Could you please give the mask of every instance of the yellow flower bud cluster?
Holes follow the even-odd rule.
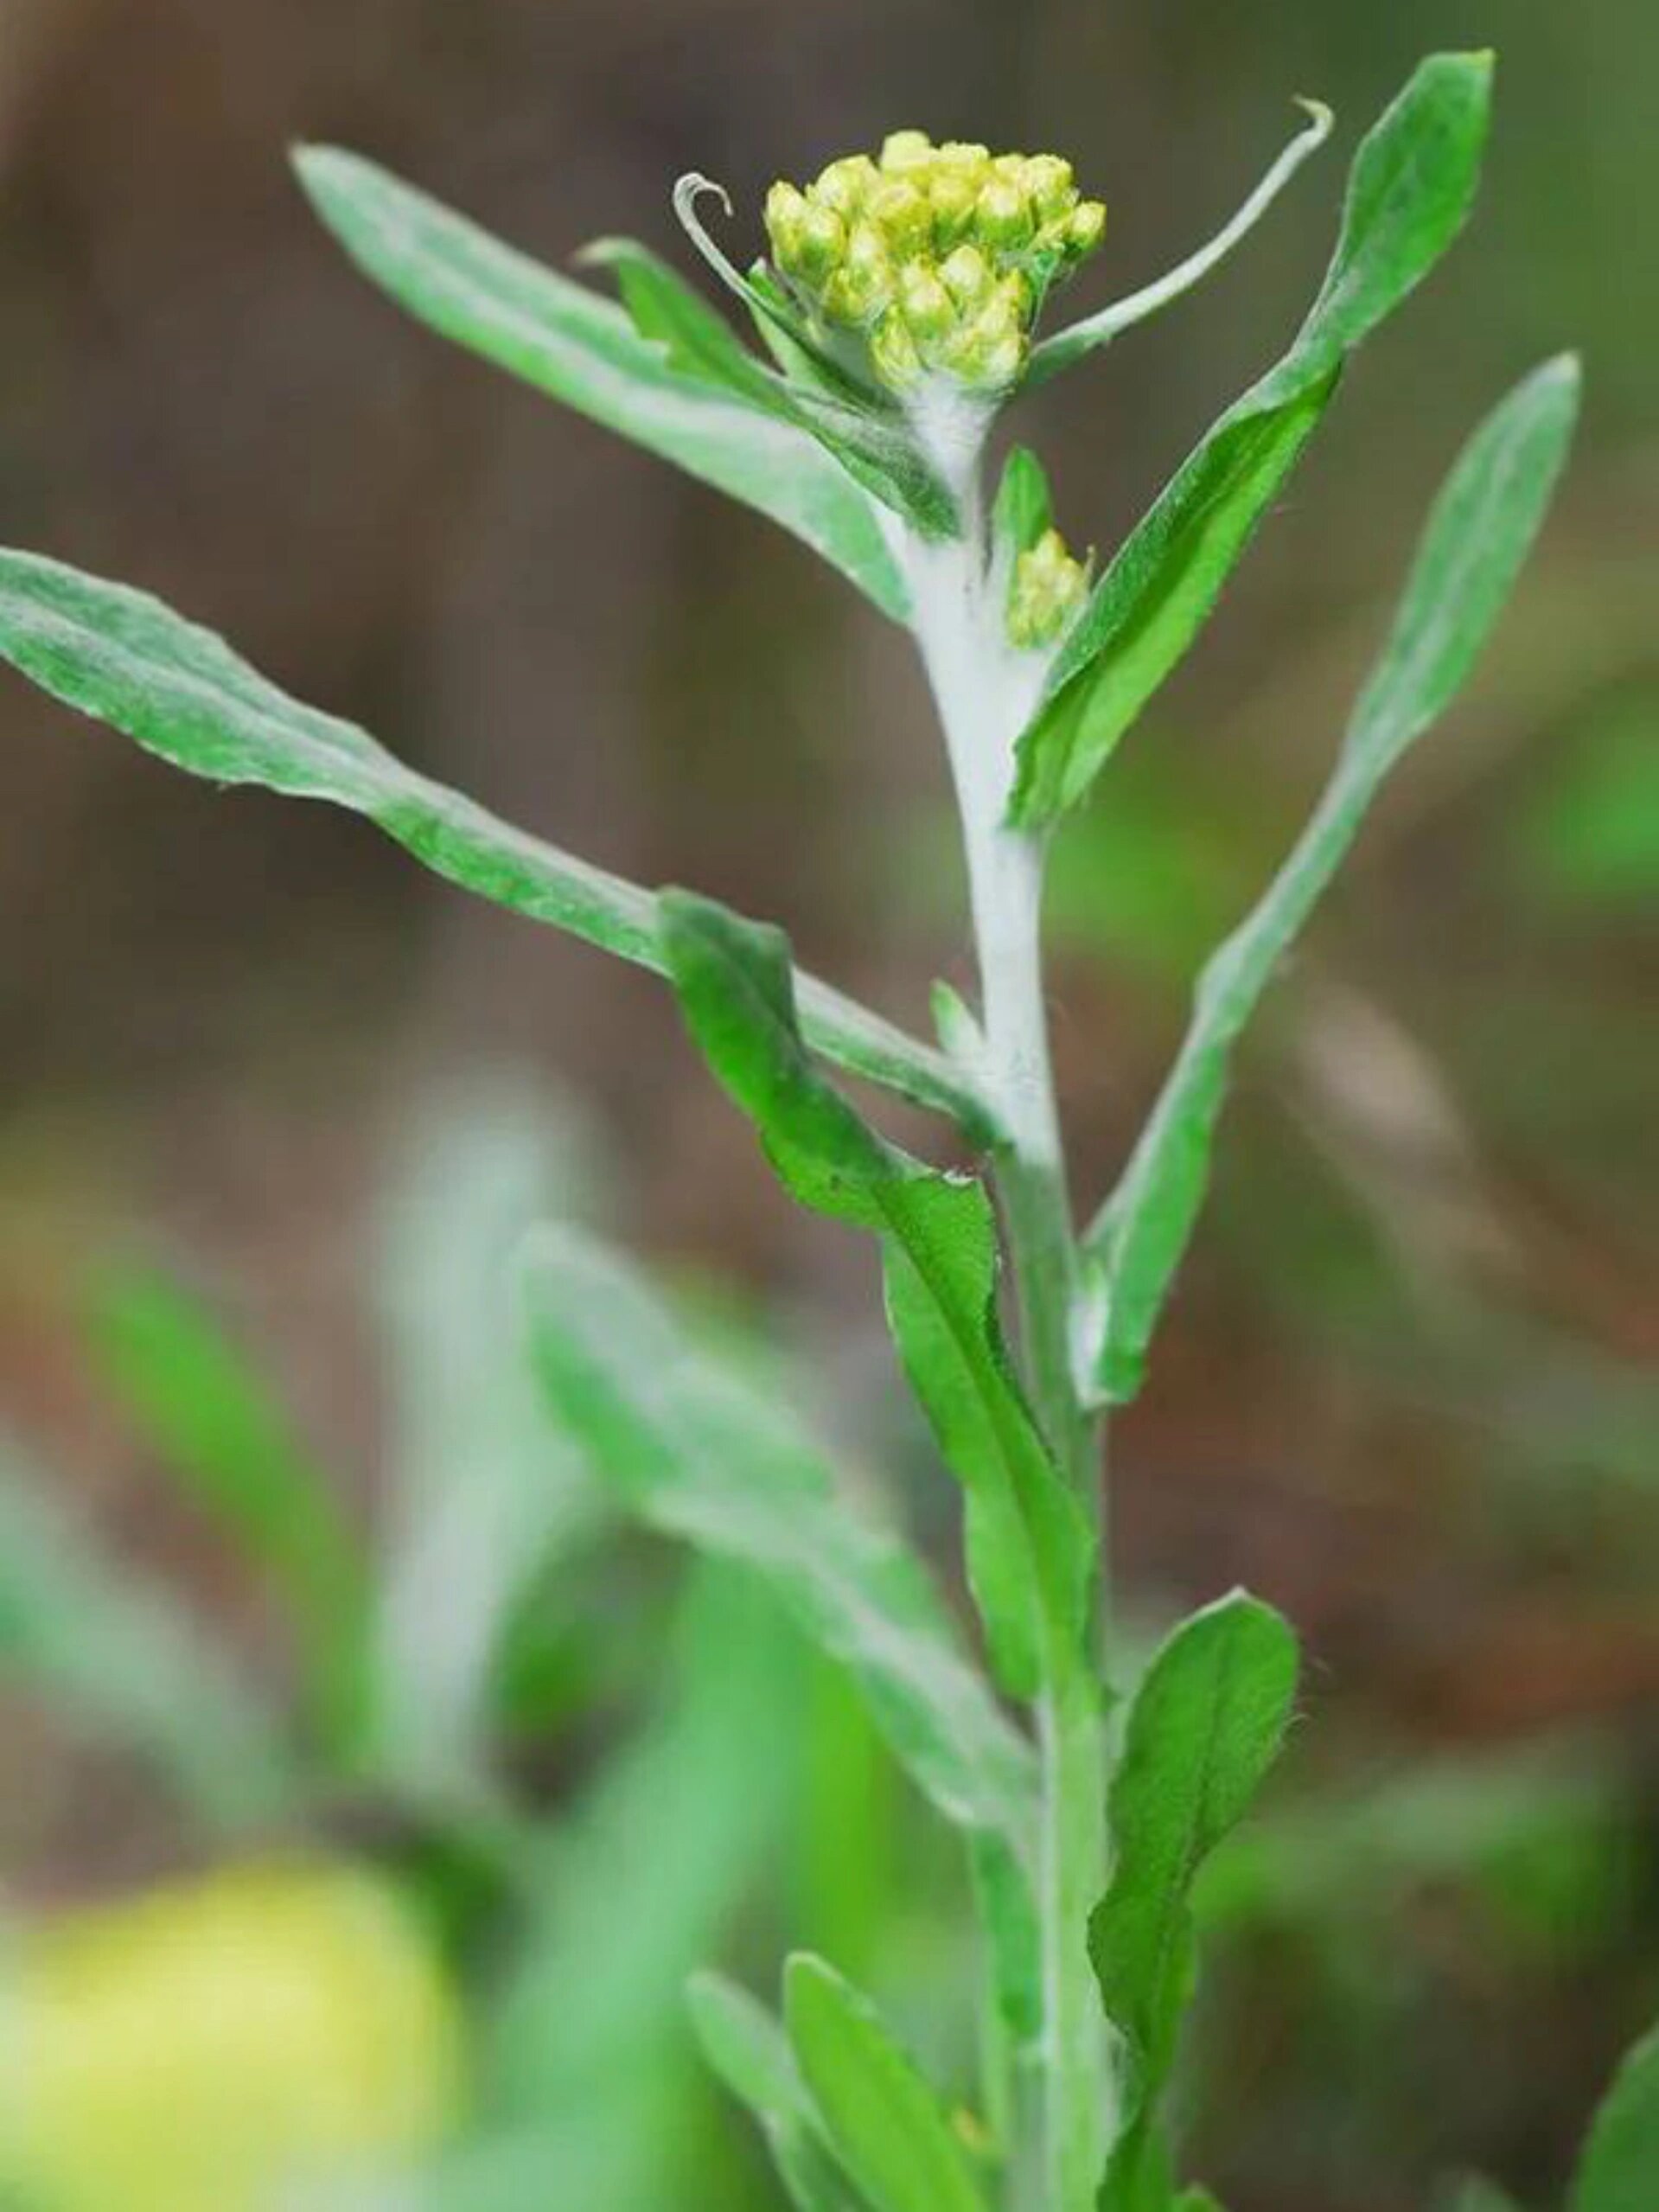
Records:
[[[936,146],[922,131],[904,130],[889,136],[877,159],[858,154],[832,162],[804,191],[786,182],[772,186],[764,216],[776,265],[826,334],[851,333],[862,342],[882,381],[903,393],[936,372],[974,389],[993,391],[1015,384],[1025,367],[1032,324],[1044,291],[1100,245],[1107,222],[1104,205],[1080,198],[1069,163],[1052,155],[991,154],[984,145],[952,141]]]
[[[1050,528],[1030,549],[1019,553],[1014,564],[1007,602],[1006,625],[1010,642],[1021,649],[1042,649],[1055,643],[1081,610],[1088,594],[1088,569],[1070,553],[1058,529]]]

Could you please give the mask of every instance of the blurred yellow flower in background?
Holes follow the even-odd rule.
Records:
[[[463,2032],[458,1999],[433,1944],[387,1883],[354,1867],[301,1861],[248,1864],[40,1924],[15,1939],[0,2057],[0,2183],[41,2212],[271,2212],[311,2182],[395,2171],[443,2133],[459,2106]]]

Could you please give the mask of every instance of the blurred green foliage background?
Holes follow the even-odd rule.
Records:
[[[1216,1870],[1211,1975],[1188,2099],[1194,2152],[1236,2212],[1406,2212],[1466,2162],[1544,2204],[1609,2063],[1659,2001],[1659,297],[1654,280],[1659,20],[1645,0],[1394,0],[769,6],[749,0],[3,0],[0,36],[0,499],[5,537],[156,589],[418,764],[629,876],[687,882],[788,924],[806,961],[918,1026],[932,975],[962,977],[960,892],[924,691],[903,645],[766,527],[406,326],[340,262],[285,171],[295,137],[356,144],[553,261],[615,230],[679,254],[667,190],[688,167],[722,177],[752,229],[763,186],[902,125],[1069,150],[1113,222],[1088,296],[1130,289],[1213,227],[1286,133],[1292,93],[1319,94],[1356,132],[1431,46],[1496,44],[1500,118],[1479,220],[1444,275],[1369,351],[1221,616],[1057,854],[1053,1020],[1086,1203],[1112,1173],[1178,1036],[1187,979],[1292,833],[1382,622],[1426,499],[1464,429],[1525,364],[1569,342],[1586,355],[1590,412],[1568,492],[1477,693],[1401,778],[1247,1054],[1214,1200],[1148,1391],[1113,1440],[1117,1559],[1141,1628],[1240,1578],[1286,1608],[1311,1645],[1307,1722],[1267,1814]],[[700,2084],[676,2009],[682,1971],[711,1951],[766,1974],[784,1929],[823,1944],[948,2060],[968,1967],[952,1936],[961,1881],[833,1679],[752,1599],[609,1527],[507,1376],[482,1288],[522,1196],[650,1255],[925,1525],[945,1494],[892,1378],[864,1253],[791,1211],[687,1052],[656,986],[449,892],[347,819],[188,785],[7,682],[0,847],[0,1413],[28,1467],[0,1532],[0,1879],[20,1925],[258,1847],[368,1851],[437,1901],[475,2015],[479,2190],[619,2212],[768,2203],[758,2164]],[[1027,410],[1074,540],[1112,546],[1212,415],[1278,350],[1322,267],[1341,170],[1327,156],[1210,287]],[[178,1712],[92,1710],[123,1667],[95,1640],[142,1576],[162,1634],[212,1633],[285,1741],[252,1796]],[[337,1755],[349,1620],[383,1630],[379,1779]],[[269,1478],[261,1509],[216,1480],[226,1451]],[[189,1315],[275,1400],[250,1411]],[[116,1583],[42,1582],[78,1544]]]

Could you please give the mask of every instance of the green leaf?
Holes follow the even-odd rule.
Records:
[[[1182,1622],[1155,1656],[1127,1711],[1123,1751],[1112,1784],[1109,1806],[1113,1865],[1110,1884],[1089,1921],[1089,1950],[1107,2013],[1125,2044],[1126,2112],[1101,2197],[1101,2212],[1161,2212],[1169,2193],[1166,2157],[1156,2132],[1157,2105],[1171,2071],[1195,1966],[1191,1887],[1206,1857],[1243,1815],[1279,1751],[1292,1709],[1298,1665],[1295,1636],[1277,1612],[1243,1593],[1235,1593]]]
[[[1360,149],[1351,176],[1338,246],[1319,297],[1287,355],[1217,421],[1109,565],[1056,658],[1038,709],[1019,742],[1011,819],[1030,827],[1053,820],[1082,798],[1121,737],[1190,646],[1246,547],[1325,411],[1349,355],[1411,291],[1452,242],[1471,205],[1489,121],[1490,56],[1447,54],[1426,61]]]
[[[1030,1749],[1003,1717],[965,1653],[923,1570],[904,1547],[858,1519],[838,1496],[832,1471],[776,1397],[699,1350],[632,1270],[580,1231],[539,1231],[526,1256],[523,1279],[538,1368],[555,1411],[629,1511],[667,1534],[755,1568],[788,1605],[809,1636],[852,1674],[894,1753],[947,1817],[976,1829],[993,1829],[1023,1852],[1034,1809],[1034,1768]]]
[[[1452,2212],[1515,2212],[1514,2200],[1484,2177],[1471,2177],[1463,2182],[1452,2202]]]
[[[501,1957],[486,2017],[478,2023],[488,2117],[545,2138],[539,2186],[499,2200],[507,2206],[581,2207],[581,2212],[630,2212],[676,2202],[690,2134],[711,2101],[685,2017],[686,1979],[766,1887],[790,1824],[792,1769],[788,1756],[756,1760],[756,1746],[786,1746],[801,1710],[805,1654],[792,1627],[750,1576],[700,1564],[688,1580],[660,1670],[654,1711],[610,1749],[593,1783],[527,1836],[510,1944]]]
[[[467,798],[409,770],[357,726],[296,702],[253,669],[214,634],[187,621],[147,594],[93,578],[33,553],[0,550],[0,655],[61,701],[116,728],[176,766],[222,784],[254,783],[291,796],[329,800],[373,822],[437,873],[484,898],[660,972],[654,900],[648,892],[502,822]],[[803,977],[799,989],[807,1041],[857,1073],[986,1132],[986,1110],[944,1058],[822,985]]]
[[[658,343],[641,336],[622,308],[521,253],[365,160],[336,149],[310,146],[295,157],[300,180],[317,212],[361,270],[428,326],[776,521],[819,552],[895,619],[904,619],[909,596],[871,500],[819,439],[756,397],[686,370]],[[882,495],[928,530],[954,521],[948,498],[908,449],[889,454],[886,476],[874,455],[865,455],[864,486],[882,476]]]
[[[994,543],[1016,553],[1030,550],[1051,526],[1053,519],[1052,495],[1047,474],[1037,456],[1029,448],[1017,446],[1011,450],[1003,470],[993,508],[992,529]]]
[[[375,1768],[436,1791],[488,1774],[500,1755],[503,1699],[514,1632],[533,1619],[557,1637],[581,1565],[616,1517],[613,1503],[548,1410],[536,1375],[514,1269],[527,1223],[559,1216],[603,1178],[574,1119],[550,1109],[542,1077],[526,1073],[448,1085],[405,1114],[376,1209],[373,1291],[382,1346],[386,1459],[371,1718]]]
[[[1595,2118],[1576,2173],[1568,2202],[1568,2212],[1649,2212],[1659,2198],[1659,2028],[1638,2042],[1623,2061]]]
[[[1042,341],[1034,348],[1024,382],[1029,389],[1118,338],[1125,330],[1148,319],[1201,283],[1256,226],[1303,164],[1329,137],[1334,119],[1330,110],[1318,101],[1298,100],[1310,118],[1226,225],[1203,247],[1155,282]]]
[[[188,1627],[176,1599],[104,1557],[90,1533],[54,1501],[49,1477],[31,1467],[11,1441],[0,1435],[0,1677],[39,1693],[112,1742],[150,1760],[208,1826],[228,1831],[281,1818],[288,1808],[294,1780],[280,1739],[228,1654]]]
[[[1040,1929],[1030,1886],[1024,1870],[1005,1838],[986,1830],[973,1838],[970,1861],[978,1916],[984,1934],[992,1991],[999,2015],[1017,2050],[1027,2051],[1037,2043],[1042,2033],[1043,2004]]]
[[[687,892],[665,892],[659,900],[665,955],[692,1032],[721,1084],[756,1126],[773,1166],[807,1206],[875,1231],[882,1244],[889,1320],[906,1373],[966,1493],[967,1573],[999,1676],[1011,1691],[1027,1697],[1076,1660],[1087,1614],[1092,1546],[1081,1506],[1054,1466],[1018,1389],[1000,1332],[996,1301],[999,1255],[995,1219],[981,1184],[931,1170],[879,1137],[812,1067],[797,1026],[787,940]]]
[[[984,2202],[965,2151],[935,2092],[867,2001],[825,1962],[807,1953],[789,1959],[785,1971],[785,2017],[793,2054],[838,2156],[876,2212],[984,2212]]]
[[[605,268],[615,277],[625,308],[639,336],[663,351],[672,367],[785,419],[792,419],[787,387],[745,348],[730,324],[667,264],[641,244],[624,238],[603,238],[585,246],[577,259],[584,265]]]
[[[91,1319],[104,1375],[165,1467],[233,1537],[246,1558],[265,1573],[291,1609],[319,1717],[337,1748],[348,1744],[359,1715],[367,1591],[365,1558],[332,1480],[302,1445],[267,1384],[210,1311],[179,1282],[153,1269],[131,1266],[109,1274],[98,1288]]]
[[[1485,643],[1543,521],[1576,421],[1579,380],[1576,363],[1564,357],[1537,370],[1501,404],[1466,446],[1437,500],[1388,640],[1350,722],[1335,770],[1296,847],[1251,914],[1208,962],[1198,982],[1190,1029],[1119,1187],[1087,1240],[1103,1305],[1094,1372],[1103,1397],[1126,1401],[1139,1385],[1150,1338],[1201,1206],[1233,1046],[1279,963],[1345,856],[1382,781],[1407,748],[1449,705]]]
[[[703,1972],[692,1978],[686,1994],[693,2027],[708,2063],[734,2096],[748,2107],[762,2127],[791,2202],[800,2212],[858,2212],[858,2204],[824,2143],[821,2126],[781,2026],[753,1998],[719,1974]]]

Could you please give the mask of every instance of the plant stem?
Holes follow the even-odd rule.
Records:
[[[1069,1481],[1099,1527],[1099,1435],[1077,1390],[1070,1341],[1077,1259],[1047,1032],[1041,947],[1042,846],[1004,822],[1015,742],[1034,704],[1043,662],[1008,645],[994,573],[988,576],[981,541],[976,457],[961,480],[967,534],[948,547],[909,547],[916,636],[943,724],[961,818],[982,1002],[981,1082],[1006,1134],[994,1164],[1019,1314],[1025,1372],[1037,1417]],[[1054,1653],[1037,1717],[1043,1786],[1036,1872],[1044,2007],[1042,2170],[1047,2212],[1092,2212],[1109,2133],[1110,2080],[1104,2025],[1087,1950],[1087,1919],[1105,1883],[1104,1729],[1098,1687],[1086,1652]]]

